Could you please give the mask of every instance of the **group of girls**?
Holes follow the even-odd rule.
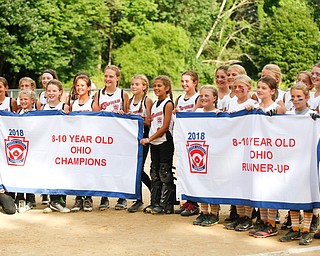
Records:
[[[8,84],[4,78],[0,79],[0,104],[2,110],[24,113],[28,111],[57,109],[65,112],[74,111],[105,111],[140,115],[144,120],[144,135],[140,142],[143,146],[143,164],[149,151],[151,156],[150,177],[142,170],[141,180],[149,188],[151,196],[150,204],[142,210],[146,213],[158,214],[163,213],[170,214],[174,212],[175,196],[174,174],[172,170],[174,149],[172,133],[175,112],[215,112],[218,116],[221,111],[232,112],[243,110],[260,109],[270,115],[287,113],[296,114],[308,114],[312,111],[319,111],[320,95],[320,64],[316,64],[311,72],[303,71],[298,74],[297,81],[287,93],[278,89],[281,82],[281,71],[277,65],[269,64],[264,67],[258,80],[256,93],[252,93],[253,83],[242,66],[237,64],[230,66],[223,66],[217,69],[215,75],[215,81],[217,88],[211,85],[203,85],[198,92],[199,79],[196,72],[189,70],[182,74],[181,83],[184,93],[173,102],[172,91],[172,82],[168,76],[162,75],[156,77],[152,85],[154,93],[157,99],[154,103],[147,95],[149,83],[145,75],[137,75],[132,78],[130,88],[133,96],[129,100],[129,95],[118,87],[121,75],[119,67],[111,65],[106,67],[104,71],[104,87],[91,96],[91,79],[84,73],[78,73],[75,77],[72,92],[65,103],[61,101],[63,90],[62,85],[53,70],[45,70],[41,76],[41,81],[44,88],[39,101],[34,98],[35,82],[32,86],[32,79],[26,78],[21,79],[19,101],[7,97]],[[319,209],[312,209],[304,212],[304,220],[302,233],[299,228],[299,211],[289,211],[286,221],[291,220],[284,225],[291,230],[279,240],[283,242],[298,239],[300,244],[309,244],[312,239],[310,228],[313,219],[317,222],[319,218]],[[218,223],[220,206],[216,204],[207,204],[187,201],[175,212],[183,216],[200,215],[193,221],[194,225],[208,226]],[[278,231],[276,225],[277,209],[260,209],[260,220],[249,235],[258,238],[262,238],[277,235]],[[245,231],[253,228],[252,215],[255,209],[249,206],[236,205],[231,208],[235,214],[228,221],[232,222],[225,225],[226,229],[241,231]],[[44,212],[56,211],[63,212],[70,212],[66,205],[66,195],[50,195],[50,202]],[[92,211],[92,197],[77,196],[73,207],[71,211],[76,212],[82,209],[86,211]],[[143,207],[142,194],[140,199],[134,202],[132,206],[128,208],[128,212],[135,212]],[[115,207],[117,210],[126,209],[127,203],[125,199],[119,198]],[[107,197],[102,197],[99,208],[103,210],[109,207],[109,201]],[[27,205],[35,206],[34,197],[27,196]],[[21,81],[29,81],[31,85],[25,87]],[[17,194],[18,201],[23,200],[23,195]],[[320,238],[320,234],[316,233],[314,238]],[[47,199],[45,194],[42,199]],[[315,86],[316,92],[312,91]]]
[[[320,64],[316,64],[312,69],[313,72],[303,71],[298,74],[296,83],[289,89],[290,97],[283,91],[278,88],[281,81],[281,72],[279,67],[273,64],[269,64],[264,67],[261,73],[261,78],[258,80],[256,93],[251,93],[252,87],[252,81],[246,74],[245,69],[241,66],[236,64],[229,67],[221,67],[217,69],[215,79],[218,89],[216,93],[215,88],[208,90],[208,86],[204,86],[200,90],[199,100],[203,108],[200,110],[195,108],[195,111],[215,112],[224,111],[231,113],[246,109],[246,110],[259,109],[270,115],[279,114],[287,114],[310,115],[314,117],[314,113],[319,111],[320,87]],[[231,218],[227,219],[232,222],[225,225],[225,229],[240,231],[246,231],[255,228],[248,235],[258,238],[264,238],[277,235],[278,231],[276,225],[277,209],[259,209],[259,220],[254,228],[252,214],[256,211],[250,206],[232,206],[236,213]],[[310,244],[312,240],[311,231],[316,232],[319,220],[319,209],[311,209],[304,212],[302,228],[300,232],[299,211],[289,211],[282,229],[290,229],[287,233],[278,240],[285,242],[298,239],[300,245]],[[210,205],[210,213],[208,212],[209,206],[201,203],[201,211],[199,215],[192,224],[206,226],[218,223],[219,219],[219,205]],[[212,99],[208,108],[208,96],[209,91]],[[313,238],[320,238],[320,234],[318,231]],[[312,92],[313,85],[318,91]]]

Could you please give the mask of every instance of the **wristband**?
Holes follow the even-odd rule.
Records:
[[[150,144],[150,142],[149,138],[146,138],[148,144],[149,142]]]

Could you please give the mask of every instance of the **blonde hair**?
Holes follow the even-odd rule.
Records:
[[[306,97],[308,97],[310,93],[310,92],[308,88],[305,83],[298,81],[300,82],[298,82],[291,86],[290,91],[290,95],[292,91],[293,90],[301,90]]]
[[[33,85],[34,89],[36,88],[36,84],[34,80],[29,77],[22,77],[19,81],[19,89],[20,87],[22,82],[25,81],[29,82],[31,85],[32,87]]]
[[[36,102],[36,98],[37,98],[36,94],[33,90],[27,89],[25,89],[19,92],[19,97],[20,99],[21,95],[25,95],[32,100],[34,101],[32,102]]]
[[[149,81],[147,77],[143,74],[138,74],[134,75],[131,79],[131,81],[135,79],[139,79],[143,82],[141,83],[146,86],[146,90],[145,88],[143,92],[142,102],[145,99],[148,92],[149,85]],[[128,106],[129,104],[129,107],[131,103],[133,99],[133,98],[132,96],[129,100]],[[140,104],[139,112],[141,112],[142,108],[142,105],[144,104]]]
[[[230,71],[232,69],[236,70],[239,75],[247,75],[247,73],[244,67],[238,64],[234,64],[230,66],[229,65],[228,71]]]
[[[277,81],[278,79],[278,87],[280,83],[281,85],[282,79],[282,74],[281,70],[279,66],[275,64],[268,64],[264,66],[262,70],[266,70],[271,71],[274,75],[276,79]]]
[[[252,80],[249,76],[245,75],[239,75],[235,78],[234,83],[238,81],[238,82],[242,82],[243,83],[249,87],[252,88]]]
[[[217,109],[217,106],[218,92],[217,88],[211,85],[204,85],[200,88],[199,92],[204,89],[204,90],[208,90],[212,92],[213,96],[217,98],[216,99],[214,103],[214,104]]]

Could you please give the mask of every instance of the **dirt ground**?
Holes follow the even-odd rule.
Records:
[[[15,255],[23,256],[28,255],[131,255],[153,255],[157,256],[174,255],[225,255],[257,255],[261,256],[268,255],[320,255],[320,240],[313,240],[309,246],[300,246],[297,240],[287,243],[279,243],[278,238],[286,233],[280,229],[277,236],[264,239],[259,239],[248,236],[248,232],[242,232],[230,231],[223,228],[223,221],[228,214],[229,205],[221,205],[220,222],[214,226],[208,227],[195,226],[191,224],[197,216],[185,217],[176,214],[168,215],[154,215],[142,213],[142,209],[134,214],[124,210],[114,210],[117,198],[110,198],[110,208],[104,211],[98,209],[100,198],[94,197],[94,208],[92,212],[64,213],[56,212],[45,214],[41,211],[46,207],[41,204],[41,197],[36,195],[37,207],[27,212],[10,215],[0,213],[0,228],[2,235],[0,239],[0,254],[8,256]],[[143,185],[144,206],[148,205],[150,195],[148,189]],[[67,205],[70,209],[74,203],[74,196],[68,196]],[[282,220],[283,221],[287,211],[280,211]],[[128,201],[128,206],[132,205],[132,201]]]
[[[110,203],[110,208],[105,211],[98,211],[99,198],[94,198],[94,212],[84,212],[63,214],[57,212],[46,214],[42,213],[43,206],[39,203],[35,209],[22,214],[8,215],[0,213],[0,224],[2,236],[0,242],[0,255],[129,255],[195,255],[199,254],[212,255],[287,255],[295,254],[304,255],[320,255],[320,240],[315,240],[308,246],[299,246],[298,241],[294,241],[287,243],[279,243],[278,238],[286,232],[281,230],[277,236],[264,239],[257,239],[248,236],[248,232],[229,231],[223,228],[223,220],[227,216],[229,206],[221,206],[220,223],[210,227],[203,227],[191,225],[196,216],[188,217],[182,217],[178,215],[156,215],[146,214],[141,211],[134,213],[130,213],[124,210],[118,212],[114,208],[117,199],[111,198]],[[148,202],[149,192],[144,187],[145,206]],[[73,197],[68,196],[68,206],[71,207],[73,203]],[[282,220],[287,212],[281,210]],[[36,198],[40,203],[40,197]]]

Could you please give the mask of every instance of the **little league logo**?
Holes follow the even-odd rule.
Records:
[[[6,155],[8,165],[20,166],[24,166],[26,159],[28,151],[29,141],[25,140],[25,137],[23,137],[7,136],[9,137],[3,141],[5,141],[5,145]]]
[[[192,173],[207,174],[207,165],[208,153],[207,155],[209,145],[205,145],[205,141],[187,141],[187,146],[186,144],[187,149],[189,162],[190,172]]]

